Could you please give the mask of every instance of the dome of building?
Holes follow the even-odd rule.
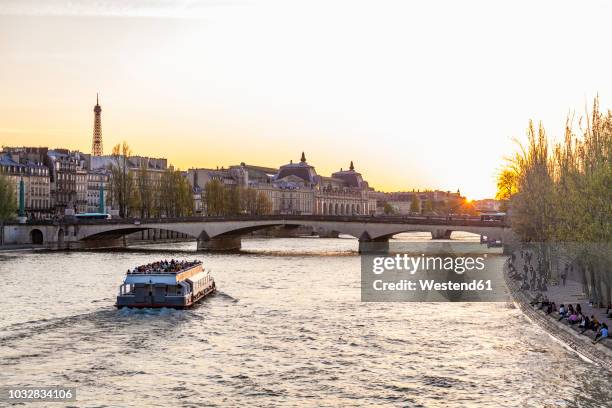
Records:
[[[309,165],[306,160],[304,152],[302,152],[301,159],[299,163],[295,163],[291,162],[280,167],[275,179],[278,180],[285,178],[289,176],[294,176],[298,177],[308,183],[316,184],[318,177],[315,170],[313,166]]]
[[[367,183],[365,183],[360,173],[355,171],[354,166],[352,160],[350,163],[349,170],[341,170],[332,174],[333,179],[334,178],[343,180],[347,187],[354,188],[362,188],[367,187]]]

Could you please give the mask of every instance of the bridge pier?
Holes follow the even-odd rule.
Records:
[[[209,239],[201,238],[197,240],[197,251],[209,252],[226,251],[236,251],[240,250],[241,246],[241,236],[223,236],[225,237],[207,238]]]
[[[370,240],[366,241],[362,240],[359,240],[359,247],[358,252],[361,254],[387,254],[389,251],[389,243],[388,238],[384,240]]]
[[[452,231],[451,230],[441,229],[436,229],[431,232],[432,238],[433,239],[435,240],[440,239],[451,239],[451,235]]]
[[[359,242],[359,247],[358,252],[361,254],[385,254],[389,252],[389,237],[385,236],[376,238],[371,238],[371,235],[365,230],[358,240]]]
[[[314,229],[317,235],[321,238],[338,238],[339,236],[339,232],[321,227]]]

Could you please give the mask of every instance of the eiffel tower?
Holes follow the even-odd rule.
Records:
[[[98,93],[96,99],[96,104],[94,108],[94,126],[92,148],[92,156],[102,156],[103,154],[102,134],[101,125],[101,108],[98,101]]]

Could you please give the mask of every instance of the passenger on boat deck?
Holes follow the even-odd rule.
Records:
[[[180,261],[172,259],[169,261],[165,260],[143,265],[137,267],[132,271],[127,273],[141,274],[154,273],[168,273],[179,272],[185,269],[187,269],[199,264],[199,261]]]

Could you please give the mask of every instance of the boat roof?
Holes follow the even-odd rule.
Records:
[[[209,272],[202,271],[186,279],[187,280],[193,283],[206,277],[208,273]]]

